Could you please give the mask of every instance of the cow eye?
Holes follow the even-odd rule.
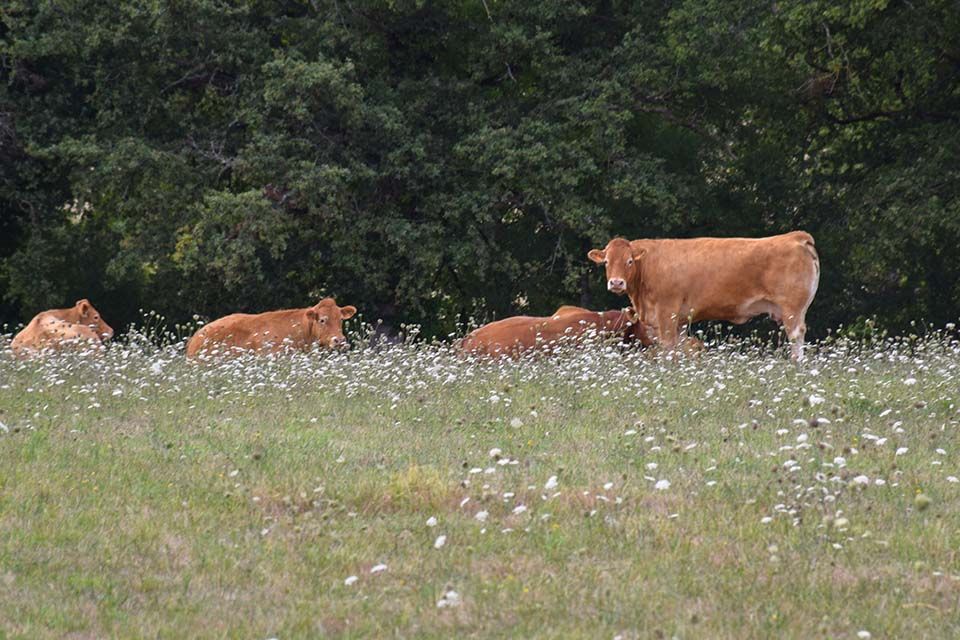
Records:
[[[628,266],[632,266],[634,262],[635,261],[631,258],[627,260],[627,264]]]
[[[326,316],[324,316],[319,318],[319,322],[322,324],[326,324],[328,319]]]

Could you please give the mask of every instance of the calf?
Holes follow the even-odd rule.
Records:
[[[638,340],[644,344],[650,344],[642,326],[636,322],[632,309],[597,312],[574,306],[561,306],[553,315],[546,317],[518,316],[492,322],[473,331],[460,342],[459,347],[465,353],[494,356],[507,355],[514,357],[531,350],[546,350],[564,342],[580,343],[591,332],[601,336],[619,336],[625,340]]]
[[[103,321],[99,313],[87,299],[81,299],[72,307],[45,311],[38,314],[15,336],[11,344],[12,352],[19,357],[28,357],[46,349],[59,350],[65,347],[82,344],[99,346],[114,335],[113,329]]]
[[[333,298],[325,298],[316,305],[309,308],[272,311],[258,314],[232,314],[211,322],[197,331],[187,343],[186,356],[192,358],[202,353],[212,354],[224,354],[240,351],[250,351],[264,353],[281,351],[286,349],[307,350],[316,345],[327,348],[338,348],[347,346],[342,330],[342,321],[351,317],[357,312],[354,306],[339,307]]]

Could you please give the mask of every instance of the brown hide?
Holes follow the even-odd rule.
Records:
[[[641,325],[632,322],[634,315],[631,310],[616,310],[596,312],[574,306],[562,306],[553,315],[546,317],[516,316],[493,322],[476,329],[463,339],[459,346],[462,351],[478,355],[505,355],[516,356],[523,352],[536,349],[548,349],[562,342],[580,343],[591,331],[603,336],[619,335],[626,340],[636,339],[645,344],[651,344]]]
[[[308,350],[315,344],[322,347],[337,348],[347,346],[342,330],[342,321],[351,317],[357,312],[354,306],[338,307],[334,299],[326,298],[309,308],[272,311],[258,314],[232,314],[211,322],[197,331],[187,343],[186,357],[194,357],[202,352],[211,355],[223,355],[238,351],[273,352],[289,349],[298,350]]]
[[[22,357],[47,349],[58,349],[64,346],[85,343],[99,344],[112,338],[114,334],[113,329],[103,321],[99,313],[87,299],[81,299],[72,307],[64,309],[53,309],[39,313],[13,339],[11,347],[15,355]]]
[[[628,241],[620,237],[610,241],[604,250],[592,250],[587,256],[594,262],[606,265],[608,289],[615,293],[628,295],[643,324],[649,326],[657,341],[669,348],[677,347],[690,323],[705,320],[724,320],[742,324],[756,315],[767,314],[782,324],[793,343],[793,357],[800,359],[805,331],[805,315],[819,284],[820,265],[813,238],[804,231],[795,232],[764,238],[715,238],[640,240]]]

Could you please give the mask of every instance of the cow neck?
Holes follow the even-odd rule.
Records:
[[[628,286],[628,294],[635,310],[638,316],[638,322],[646,325],[646,312],[645,301],[646,297],[645,293],[645,280],[643,277],[644,264],[646,260],[647,256],[640,260]],[[635,296],[633,292],[636,292]]]
[[[305,316],[305,309],[297,309],[292,312],[289,318],[290,329],[292,333],[295,332],[296,338],[295,343],[297,347],[301,347],[309,343],[310,334],[309,327],[311,320]]]

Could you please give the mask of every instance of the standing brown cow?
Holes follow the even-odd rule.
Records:
[[[589,260],[606,266],[607,286],[612,293],[629,296],[642,323],[651,327],[656,339],[664,346],[672,349],[680,342],[690,324],[703,320],[725,320],[739,324],[764,313],[782,324],[792,342],[792,355],[795,360],[802,359],[805,330],[805,315],[817,291],[820,273],[819,259],[812,236],[802,230],[785,234],[763,238],[713,238],[638,240],[612,239],[603,250],[593,249],[588,254]]]
[[[326,298],[310,308],[272,311],[258,314],[232,314],[211,322],[197,331],[187,343],[186,356],[192,358],[202,352],[210,354],[225,354],[237,351],[275,352],[287,349],[306,350],[315,344],[330,348],[337,348],[347,345],[342,330],[342,321],[351,317],[357,312],[354,306],[338,307],[334,298]]]
[[[11,344],[11,349],[16,356],[23,357],[38,353],[45,349],[59,349],[69,345],[99,346],[103,342],[112,338],[114,334],[113,329],[103,321],[99,313],[87,299],[81,299],[72,307],[61,309],[54,309],[38,313],[14,338]]]

